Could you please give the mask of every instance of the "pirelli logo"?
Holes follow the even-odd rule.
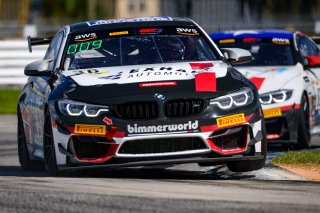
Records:
[[[102,125],[97,125],[79,124],[75,124],[75,126],[74,133],[77,134],[95,135],[105,135],[106,133],[106,126]]]
[[[215,119],[217,120],[217,124],[218,128],[222,127],[226,127],[238,124],[241,124],[246,122],[244,113],[240,114],[237,114],[224,117],[219,118]]]
[[[282,116],[282,112],[280,108],[275,108],[273,109],[263,110],[264,118],[269,118]]]

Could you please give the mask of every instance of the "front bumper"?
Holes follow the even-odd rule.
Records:
[[[288,105],[279,107],[271,108],[264,110],[264,115],[266,126],[267,138],[268,144],[293,144],[297,143],[298,137],[298,127],[299,115],[300,105],[296,104]]]
[[[235,156],[213,157],[209,158],[205,157],[199,157],[187,156],[176,159],[159,159],[161,160],[154,159],[148,160],[146,159],[138,161],[133,161],[135,162],[129,161],[127,162],[123,161],[106,164],[94,164],[86,165],[84,164],[75,166],[65,165],[60,165],[58,170],[65,171],[79,170],[98,169],[110,168],[131,167],[145,166],[166,165],[182,164],[189,163],[203,163],[222,164],[227,162],[231,162],[247,160],[260,160],[264,158],[266,153],[265,154],[257,153],[252,156]]]
[[[261,129],[261,116],[259,108],[255,106],[255,110],[249,109],[244,110],[243,113],[233,114],[231,116],[239,115],[243,114],[243,121],[233,119],[226,116],[217,116],[205,111],[201,115],[171,119],[164,119],[145,121],[130,121],[112,117],[108,117],[108,124],[104,121],[104,117],[92,118],[85,120],[75,120],[67,119],[51,109],[53,133],[55,143],[57,163],[60,169],[100,168],[111,167],[168,164],[200,162],[212,162],[223,163],[228,161],[249,160],[253,160],[263,158],[265,153],[261,153],[263,140],[263,135]],[[94,128],[104,126],[106,131],[90,129],[79,133],[78,124],[82,124],[86,126],[93,125]],[[145,132],[150,126],[159,132]],[[178,129],[175,131],[162,131],[173,127]],[[216,121],[221,118],[224,119],[220,125]]]

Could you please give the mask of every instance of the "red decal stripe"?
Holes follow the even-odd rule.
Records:
[[[258,90],[260,89],[265,79],[266,78],[254,77],[249,79],[255,86],[256,86]]]
[[[252,42],[259,40],[258,38],[243,38],[243,42],[245,43]]]
[[[215,92],[216,90],[216,77],[215,73],[207,72],[203,72],[205,73],[202,73],[195,75],[195,82],[196,92]]]
[[[161,29],[159,28],[151,28],[147,29],[141,29],[140,28],[139,33],[152,33],[157,31]]]
[[[191,68],[194,70],[204,69],[207,68],[215,66],[211,63],[190,63]]]
[[[77,160],[81,162],[98,163],[102,163],[108,160],[113,157],[116,152],[118,148],[119,144],[111,144],[109,149],[105,155],[104,157],[96,158],[83,158],[79,157],[76,153],[76,156]]]
[[[282,135],[278,134],[268,134],[267,133],[266,138],[270,140],[275,139],[281,138],[279,137]]]
[[[117,131],[114,135],[115,138],[124,138],[125,134],[125,132]]]
[[[143,87],[151,87],[166,86],[175,86],[178,84],[174,81],[170,81],[172,82],[153,82],[145,83],[141,83],[140,82],[139,87],[145,88]]]
[[[280,107],[281,111],[288,111],[292,109],[300,109],[300,104],[294,104],[292,105]]]

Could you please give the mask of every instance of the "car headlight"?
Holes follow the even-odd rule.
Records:
[[[240,91],[228,94],[228,95],[223,96],[213,99],[210,100],[210,104],[213,105],[217,105],[220,109],[227,110],[235,108],[244,106],[250,104],[254,99],[254,95],[251,89],[246,87]]]
[[[289,90],[285,89],[283,90],[275,91],[263,94],[260,95],[260,100],[261,104],[267,105],[268,104],[277,103],[281,103],[289,99],[292,95],[293,90]]]
[[[99,116],[101,113],[105,112],[109,112],[109,107],[107,106],[94,105],[85,103],[68,100],[60,100],[62,101],[58,101],[58,105],[60,112],[61,112],[66,115],[71,116],[78,116],[95,117]]]

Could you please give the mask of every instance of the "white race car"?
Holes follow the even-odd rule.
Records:
[[[220,48],[229,48],[233,47],[246,49],[250,51],[254,59],[251,63],[240,65],[236,68],[258,87],[266,123],[268,143],[280,143],[284,145],[293,145],[297,148],[305,148],[309,146],[311,137],[320,133],[320,69],[320,56],[319,49],[312,39],[300,32],[296,31],[274,30],[251,30],[249,31],[229,31],[209,34],[210,36]]]

